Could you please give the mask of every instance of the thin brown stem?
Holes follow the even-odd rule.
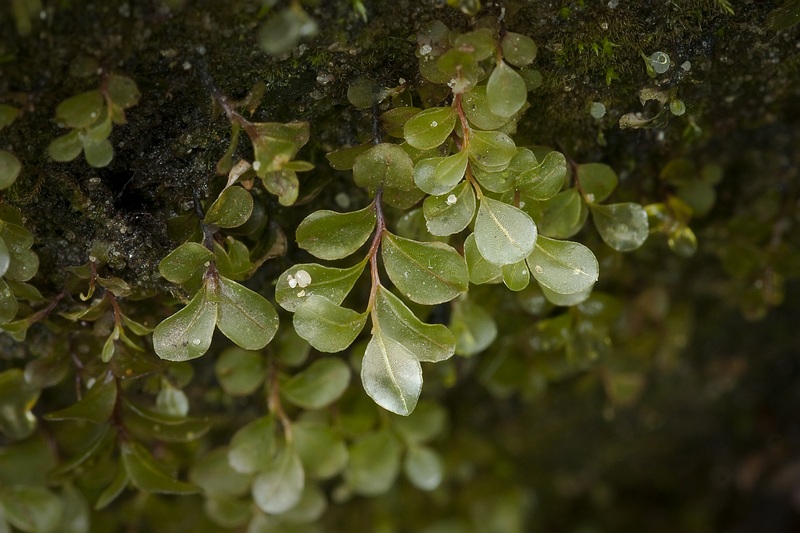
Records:
[[[371,314],[373,326],[378,323],[374,312],[374,304],[378,289],[381,286],[378,268],[378,253],[383,235],[386,228],[385,221],[385,217],[382,208],[382,188],[379,188],[376,193],[374,203],[376,214],[376,229],[367,256],[370,262],[371,282],[371,289],[367,309]]]

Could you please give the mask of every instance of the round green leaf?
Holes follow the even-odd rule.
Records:
[[[504,133],[497,131],[476,131],[472,132],[470,139],[469,150],[470,159],[478,166],[487,171],[494,172],[505,169],[509,164],[517,152],[517,148],[512,139]]]
[[[388,95],[388,90],[372,79],[360,77],[351,81],[348,85],[347,94],[347,98],[350,103],[357,108],[362,109],[368,109],[384,100]]]
[[[394,417],[392,420],[392,426],[409,445],[415,445],[428,442],[440,435],[445,429],[447,422],[447,412],[441,404],[433,401],[420,401],[414,412],[407,417]]]
[[[443,477],[443,462],[439,454],[430,448],[423,446],[414,446],[409,448],[406,454],[403,465],[403,469],[406,476],[413,485],[422,490],[429,491],[433,490],[439,486]]]
[[[5,104],[0,104],[0,130],[4,129],[12,124],[20,114],[20,110],[13,106]]]
[[[478,249],[483,257],[492,262],[499,265],[513,264],[523,260],[530,254],[534,247],[537,236],[537,227],[529,215],[519,209],[499,201],[484,196],[480,203],[475,224],[475,241]]]
[[[339,473],[347,465],[348,453],[342,436],[332,428],[324,425],[308,422],[301,422],[292,426],[293,438],[293,443],[308,476],[319,479],[327,479]]]
[[[403,191],[411,191],[415,190],[414,177],[414,167],[413,162],[407,153],[399,145],[388,143],[383,143],[374,146],[364,153],[356,158],[353,167],[353,181],[360,187],[364,187],[373,194],[379,187],[386,187]]]
[[[367,346],[362,363],[361,376],[363,385],[368,395],[379,405],[385,409],[396,414],[406,416],[414,410],[422,389],[422,371],[419,361],[411,351],[399,342],[384,334],[381,330],[377,329]]]
[[[468,267],[470,282],[477,285],[491,283],[499,283],[502,279],[502,267],[487,260],[480,253],[475,242],[475,234],[471,233],[464,242],[464,254]]]
[[[185,361],[199,357],[206,353],[210,346],[218,314],[218,307],[216,302],[209,301],[205,286],[192,299],[187,306],[163,321],[155,329],[153,335],[153,345],[157,355],[163,359],[174,361]]]
[[[357,441],[350,449],[350,456],[344,476],[347,483],[356,493],[365,496],[375,496],[385,493],[392,487],[399,472],[401,456],[401,445],[393,434],[388,431],[384,430],[367,434]]]
[[[522,34],[511,32],[506,32],[501,42],[504,59],[516,67],[525,67],[534,61],[537,55],[537,46],[532,39]]]
[[[432,174],[425,172],[415,172],[415,182],[420,189],[425,192],[432,195],[438,195],[450,192],[464,177],[468,161],[468,155],[466,151],[459,151],[458,153],[444,158],[437,163]]]
[[[140,97],[140,93],[136,84],[131,78],[119,75],[111,75],[108,80],[107,89],[107,93],[114,104],[124,109],[131,107],[137,104]]]
[[[340,259],[351,255],[367,241],[375,228],[376,220],[376,212],[374,203],[360,210],[346,213],[339,213],[327,210],[318,210],[307,217],[301,222],[296,231],[296,239],[299,246],[321,259],[332,260]]]
[[[517,148],[514,156],[505,169],[488,171],[481,168],[476,165],[472,167],[472,173],[483,189],[498,193],[504,193],[509,191],[514,188],[519,176],[527,172],[538,164],[536,157],[531,150],[524,148]]]
[[[246,396],[252,394],[264,381],[266,374],[266,362],[264,357],[261,353],[242,349],[238,347],[230,347],[223,351],[215,364],[215,373],[218,381],[225,392],[232,396]]]
[[[552,151],[547,154],[542,162],[520,174],[517,182],[517,186],[524,195],[535,200],[546,200],[556,195],[563,185],[566,177],[567,169],[566,159],[562,153],[556,151]]]
[[[219,293],[217,326],[225,336],[242,348],[250,350],[261,349],[273,339],[278,327],[278,316],[274,308],[264,297],[236,282],[220,276],[218,285]]]
[[[305,301],[296,311],[293,318],[293,322],[296,332],[317,350],[330,353],[344,350],[351,344],[363,329],[367,318],[367,312],[360,313],[337,305],[324,297],[316,295],[307,296]]]
[[[212,224],[222,228],[233,228],[243,225],[250,217],[253,211],[254,204],[252,196],[247,190],[240,186],[234,185],[225,189],[210,207],[206,213],[204,221],[207,224]]]
[[[481,85],[474,88],[464,93],[462,97],[462,107],[467,118],[475,127],[481,130],[494,130],[499,128],[509,121],[509,117],[504,117],[494,114],[490,108],[487,99],[485,86]]]
[[[84,128],[93,124],[99,118],[105,103],[102,93],[98,90],[93,90],[76,95],[65,100],[58,105],[56,109],[56,117],[57,121],[67,127],[74,128]]]
[[[324,494],[317,485],[310,484],[306,484],[303,489],[299,502],[290,510],[280,515],[280,522],[288,524],[311,524],[319,519],[323,514],[327,507],[327,501]]]
[[[305,370],[295,375],[281,387],[281,393],[291,402],[306,409],[318,409],[326,406],[339,398],[348,387],[350,379],[350,370],[346,363],[338,359],[329,357],[315,362]]]
[[[228,463],[236,471],[243,474],[251,474],[266,469],[271,462],[275,449],[275,419],[270,415],[255,420],[242,427],[233,435],[228,452]]]
[[[448,245],[439,242],[423,243],[397,236],[385,231],[382,238],[381,250],[385,268],[391,280],[400,291],[413,301],[426,305],[434,305],[449,301],[467,290],[469,277],[465,260],[457,251]]]
[[[173,283],[180,284],[187,282],[191,278],[210,261],[214,259],[214,254],[202,245],[194,242],[186,242],[171,252],[163,259],[159,263],[159,272],[164,278]]]
[[[634,203],[621,203],[617,204],[603,205],[591,204],[590,206],[595,226],[604,242],[617,251],[630,251],[640,247],[648,237],[649,229],[647,213],[641,205]]]
[[[10,187],[16,180],[21,170],[21,163],[15,155],[5,150],[0,150],[0,190]]]
[[[517,263],[504,265],[502,267],[502,273],[503,281],[507,288],[513,291],[520,291],[524,289],[528,286],[530,279],[530,273],[526,264],[523,260]]]
[[[6,520],[15,527],[25,532],[48,533],[56,531],[62,523],[63,507],[62,500],[46,487],[17,485],[4,488],[0,494],[0,506],[3,510],[3,515],[0,520]]]
[[[583,190],[589,202],[599,203],[607,199],[616,187],[618,183],[618,179],[614,170],[607,165],[598,163],[582,164],[577,166],[577,176]]]
[[[540,234],[555,238],[567,238],[572,236],[582,228],[585,222],[587,213],[579,193],[575,188],[571,188],[557,194],[553,197],[543,202],[533,202],[526,204],[525,209],[536,219]]]
[[[469,356],[477,354],[490,346],[497,336],[497,326],[491,315],[482,307],[468,299],[459,299],[454,304],[450,328],[456,339],[456,353],[462,355]]]
[[[215,524],[223,528],[236,529],[246,526],[253,516],[252,507],[252,503],[248,497],[246,500],[220,496],[208,498],[204,501],[203,509],[211,521]]]
[[[510,117],[520,110],[527,101],[527,90],[524,79],[504,61],[500,61],[490,75],[486,88],[486,96],[490,111],[494,114],[503,117]]]
[[[84,143],[83,149],[86,160],[89,165],[96,168],[106,167],[111,161],[113,157],[113,147],[108,139],[104,139],[98,142],[92,142],[87,138]]]
[[[465,181],[450,192],[437,196],[428,196],[423,203],[423,212],[425,217],[427,229],[432,235],[445,236],[460,232],[467,227],[474,217],[476,209],[476,198],[472,185]]]
[[[53,160],[60,162],[68,162],[78,157],[83,149],[83,145],[80,136],[79,130],[73,130],[68,133],[58,137],[51,142],[48,147],[48,153]]]
[[[571,306],[576,305],[586,300],[590,295],[592,291],[592,286],[580,292],[572,294],[561,294],[553,291],[541,285],[542,292],[547,300],[553,304],[559,306]]]
[[[277,280],[275,298],[279,305],[288,311],[294,312],[312,295],[322,296],[337,305],[341,303],[350,291],[366,266],[366,259],[352,267],[346,268],[325,267],[317,264],[299,264],[292,267],[282,274]]]
[[[303,465],[294,449],[287,446],[281,451],[266,469],[256,476],[253,482],[252,491],[253,500],[262,511],[269,514],[280,514],[292,509],[300,500],[305,480]]]
[[[239,496],[245,494],[250,487],[250,477],[232,469],[228,461],[228,448],[217,448],[195,462],[189,472],[189,480],[202,489],[205,494],[211,496]]]
[[[591,288],[599,277],[599,266],[597,260],[591,250],[579,243],[555,240],[540,236],[533,251],[527,260],[531,272],[540,285],[554,292],[561,294],[572,294],[579,293]]]
[[[454,128],[457,117],[456,111],[450,107],[434,107],[422,111],[407,121],[404,127],[404,135],[406,142],[413,147],[422,150],[432,149],[444,143]]]

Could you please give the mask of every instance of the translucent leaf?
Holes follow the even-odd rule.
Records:
[[[346,213],[339,213],[327,210],[318,210],[307,217],[301,222],[296,231],[296,239],[299,246],[321,259],[330,260],[340,259],[351,255],[367,241],[375,228],[376,220],[376,212],[374,203],[360,210]]]
[[[219,197],[215,200],[206,213],[204,221],[207,224],[212,224],[222,228],[233,228],[243,225],[250,217],[253,211],[254,202],[250,193],[242,187],[234,185],[223,190]]]
[[[86,420],[95,423],[107,422],[110,418],[117,400],[117,387],[116,382],[110,375],[101,383],[97,383],[87,391],[81,400],[74,404],[64,409],[45,415],[45,419],[50,420],[66,420],[70,419],[81,420]]]
[[[480,131],[474,130],[470,138],[469,151],[470,159],[478,166],[487,171],[497,171],[505,169],[509,164],[517,152],[517,148],[512,139],[507,135],[498,131]]]
[[[416,185],[423,191],[432,195],[438,195],[449,193],[464,177],[468,161],[468,155],[466,151],[459,151],[458,153],[438,160],[432,172],[427,172],[424,167],[418,171],[415,169],[414,177]],[[422,161],[432,161],[430,159]]]
[[[400,291],[413,301],[426,305],[433,305],[449,301],[468,289],[468,273],[466,263],[462,256],[450,246],[440,242],[423,243],[400,237],[384,231],[381,249],[385,268],[391,280]]]
[[[430,448],[423,446],[412,446],[407,450],[403,465],[403,469],[406,476],[413,485],[422,490],[429,491],[438,487],[442,481],[444,468],[442,459],[437,452]]]
[[[167,380],[163,380],[161,389],[156,397],[156,409],[158,412],[171,417],[179,418],[183,418],[187,416],[189,408],[189,404],[187,396],[181,389],[174,386]]]
[[[84,154],[87,162],[91,167],[99,168],[107,166],[111,161],[113,157],[113,147],[108,139],[104,139],[97,142],[86,139],[83,146]]]
[[[493,70],[486,85],[486,96],[490,111],[496,115],[504,117],[510,117],[520,110],[527,100],[527,89],[524,81],[519,74],[503,61],[500,61]]]
[[[219,293],[217,326],[225,336],[242,348],[250,350],[256,350],[265,347],[276,333],[278,326],[278,316],[274,308],[264,297],[236,282],[220,276],[219,281]]]
[[[228,462],[228,448],[217,448],[200,459],[195,461],[189,472],[189,480],[201,489],[208,496],[239,496],[245,494],[250,487],[250,476],[243,474],[232,469]]]
[[[524,260],[516,263],[502,266],[502,272],[504,284],[512,291],[520,291],[524,289],[528,286],[530,279],[530,273]]]
[[[0,495],[0,507],[3,511],[3,518],[15,527],[25,532],[50,533],[58,530],[62,520],[63,506],[61,499],[46,487],[17,485],[4,488]]]
[[[186,242],[171,252],[158,263],[159,272],[164,278],[173,283],[180,284],[187,282],[191,278],[210,261],[214,259],[214,254],[202,245],[194,242]]]
[[[453,355],[455,348],[455,340],[452,333],[442,324],[427,324],[418,319],[408,307],[396,296],[384,287],[380,286],[374,304],[379,328],[389,337],[402,340],[404,347],[414,355],[420,362],[438,362],[448,359]]]
[[[412,412],[420,395],[422,386],[422,373],[420,363],[412,352],[399,342],[384,334],[381,330],[377,329],[367,346],[362,363],[361,376],[364,387],[368,395],[379,405],[385,409],[394,413],[405,416]]]
[[[504,60],[517,67],[525,67],[534,61],[537,55],[537,47],[534,41],[530,38],[522,34],[511,32],[506,32],[501,42]]]
[[[163,321],[155,329],[153,335],[153,345],[157,355],[163,359],[174,361],[185,361],[199,357],[206,353],[210,346],[218,314],[218,307],[216,303],[209,301],[205,287],[195,295],[187,306]]]
[[[16,180],[21,170],[21,163],[15,155],[5,150],[0,150],[0,190],[10,187]]]
[[[267,191],[277,196],[280,204],[284,206],[289,206],[294,204],[297,199],[299,192],[299,180],[295,171],[287,169],[282,169],[266,173],[262,178],[262,183]]]
[[[232,396],[246,396],[252,394],[264,381],[266,374],[266,359],[261,353],[242,349],[238,347],[230,347],[222,352],[216,362],[214,369],[217,380],[225,392]]]
[[[481,130],[494,130],[499,128],[509,121],[509,117],[504,117],[494,114],[490,108],[487,99],[485,86],[481,85],[474,88],[464,93],[462,97],[462,108],[469,121],[477,128]]]
[[[267,468],[255,477],[252,488],[253,500],[260,509],[266,513],[273,514],[279,514],[287,511],[295,506],[300,500],[305,480],[303,466],[297,454],[293,448],[287,446],[281,451]]]
[[[131,107],[137,104],[141,95],[136,84],[131,78],[120,75],[111,75],[108,80],[107,89],[107,93],[114,104],[124,109]]]
[[[282,274],[277,280],[275,298],[279,305],[288,311],[295,312],[308,296],[315,295],[323,297],[339,305],[351,290],[366,266],[366,259],[352,267],[346,268],[325,267],[317,264],[301,264],[295,265]]]
[[[599,203],[607,199],[616,187],[618,183],[618,179],[614,170],[607,165],[598,163],[582,164],[577,166],[577,176],[583,190],[590,202]]]
[[[318,409],[324,407],[337,400],[348,387],[350,379],[350,370],[346,363],[338,359],[328,357],[315,362],[305,370],[297,374],[282,385],[281,392],[290,402],[306,409]]]
[[[103,443],[105,438],[110,432],[108,424],[94,426],[94,431],[90,433],[87,440],[88,444],[81,448],[80,452],[68,460],[61,462],[58,467],[51,471],[51,475],[59,476],[72,471],[82,464],[96,453]]]
[[[327,153],[326,157],[332,168],[336,170],[350,170],[353,168],[356,158],[370,149],[373,145],[370,141],[353,147],[344,148]]]
[[[73,130],[68,133],[58,137],[51,142],[48,146],[48,153],[53,160],[60,162],[66,162],[74,160],[80,154],[83,149],[83,144],[78,130]]]
[[[0,324],[4,324],[12,321],[16,316],[18,309],[18,302],[4,279],[0,278]],[[0,254],[2,254],[2,250],[0,250]]]
[[[109,291],[117,297],[122,298],[129,296],[132,292],[130,286],[122,279],[118,277],[97,277],[96,280],[98,285]]]
[[[604,242],[617,251],[631,251],[641,246],[648,236],[649,230],[647,213],[641,205],[634,203],[618,203],[620,204],[600,205],[594,204],[590,206],[595,226]]]
[[[591,295],[592,287],[590,287],[581,292],[570,294],[564,294],[558,293],[547,288],[548,287],[541,286],[542,292],[547,300],[553,304],[559,306],[573,306],[585,301]]]
[[[353,167],[353,181],[360,187],[366,188],[370,193],[374,193],[380,186],[396,189],[402,191],[413,191],[415,187],[413,162],[406,152],[398,145],[389,143],[382,143],[374,146],[364,153],[356,158]]]
[[[99,117],[105,103],[102,93],[98,90],[93,90],[76,95],[65,100],[58,105],[56,109],[56,118],[59,123],[71,128],[84,128],[89,126],[95,122]]]
[[[497,265],[513,264],[525,259],[532,252],[537,236],[537,228],[530,216],[519,209],[488,197],[482,197],[475,223],[475,241],[478,249],[483,257]]]
[[[400,442],[388,431],[384,430],[368,434],[359,439],[350,449],[350,456],[344,476],[347,483],[355,493],[365,496],[376,496],[387,492],[394,484],[400,468],[401,452]]]
[[[297,153],[308,141],[310,134],[309,124],[305,122],[299,122],[281,123],[269,122],[267,123],[253,123],[251,129],[246,130],[251,139],[253,146],[255,158],[253,168],[260,178],[265,178],[268,173],[281,170],[284,164],[294,158]]]
[[[432,235],[445,236],[460,232],[467,227],[474,217],[477,205],[474,190],[470,183],[464,181],[449,193],[438,196],[428,196],[423,203],[423,212],[425,217],[427,229]]]
[[[303,464],[306,474],[310,477],[318,479],[327,479],[336,475],[345,467],[349,455],[342,436],[332,428],[327,426],[310,422],[301,422],[292,426],[294,446]]]
[[[488,28],[481,28],[474,31],[468,32],[457,36],[453,46],[469,53],[474,57],[476,61],[481,61],[488,58],[495,52],[496,44],[496,33]]]
[[[668,244],[671,250],[681,257],[691,257],[696,253],[698,244],[694,232],[687,226],[680,226],[668,236]]]
[[[524,195],[535,200],[546,200],[556,195],[563,185],[566,177],[567,170],[566,159],[562,153],[555,151],[550,151],[541,163],[520,174],[517,182],[517,186]]]
[[[454,128],[457,116],[456,111],[450,107],[434,107],[422,111],[407,121],[404,127],[404,135],[406,142],[413,147],[422,150],[432,149],[444,143]]]
[[[281,55],[291,51],[301,38],[313,36],[317,31],[317,23],[302,8],[299,4],[293,5],[279,11],[263,25],[259,33],[259,41],[263,50],[270,55]]]
[[[382,125],[385,131],[390,135],[394,137],[403,138],[404,128],[405,123],[412,117],[418,114],[422,109],[414,107],[398,107],[388,110],[381,114],[380,119]]]
[[[240,428],[232,437],[228,452],[228,462],[235,471],[245,474],[251,474],[266,469],[270,463],[275,452],[275,419],[270,415],[255,420]]]
[[[348,84],[347,96],[348,101],[354,106],[359,109],[368,109],[384,100],[388,95],[388,90],[372,79],[360,77],[353,80]]]
[[[526,210],[535,218],[540,233],[550,238],[567,238],[572,236],[582,228],[585,221],[584,206],[579,193],[575,188],[570,188],[545,201],[526,205]]]
[[[544,237],[539,237],[534,250],[527,260],[531,272],[536,280],[544,287],[554,292],[562,294],[576,294],[591,288],[597,280],[599,275],[599,266],[597,260],[591,250],[579,243],[551,239]]]
[[[470,282],[477,285],[491,283],[497,283],[502,281],[502,267],[487,260],[480,253],[475,242],[475,234],[471,233],[464,242],[464,256],[467,263],[470,278]]]
[[[296,332],[316,349],[320,351],[332,353],[344,350],[352,343],[363,329],[367,318],[367,312],[360,313],[337,305],[326,298],[316,295],[311,295],[306,298],[304,303],[295,311],[293,322]]]
[[[478,353],[490,346],[497,336],[497,326],[491,315],[482,307],[468,299],[459,299],[454,304],[450,328],[456,339],[456,353],[461,355],[470,356]]]
[[[199,491],[194,485],[174,479],[171,474],[166,471],[141,444],[133,441],[122,441],[120,445],[120,452],[125,470],[132,484],[141,491],[168,494],[191,494]]]
[[[472,169],[473,175],[483,188],[496,193],[503,193],[509,191],[514,188],[518,181],[519,177],[538,165],[537,159],[531,150],[524,148],[517,148],[514,156],[506,168],[501,170],[488,172],[475,165]]]

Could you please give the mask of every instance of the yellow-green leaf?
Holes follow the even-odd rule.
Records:
[[[419,360],[405,345],[383,333],[377,328],[367,346],[362,363],[361,377],[363,385],[368,395],[380,406],[393,413],[406,416],[414,410],[422,388],[422,372]]]
[[[366,322],[367,313],[358,313],[353,310],[342,307],[322,296],[310,295],[305,301],[295,312],[293,322],[296,332],[317,350],[330,353],[344,350],[352,343],[362,330]]]
[[[599,266],[597,260],[591,250],[579,243],[555,240],[540,236],[533,251],[527,260],[531,272],[540,285],[554,292],[561,294],[573,294],[582,292],[592,287],[599,277]]]
[[[218,308],[217,303],[209,300],[206,287],[203,287],[192,299],[187,306],[163,321],[155,329],[153,335],[153,345],[157,355],[163,359],[174,361],[185,361],[199,357],[206,353],[210,346],[218,314]]]
[[[510,117],[520,110],[527,100],[527,89],[524,81],[521,76],[503,61],[499,61],[490,76],[486,88],[486,96],[490,111],[496,115],[503,117]]]
[[[212,224],[222,228],[232,228],[240,226],[247,222],[253,211],[254,204],[252,196],[249,192],[242,187],[235,185],[225,189],[209,208],[207,212],[204,220],[206,224]]]
[[[500,265],[512,264],[524,260],[533,250],[537,237],[537,229],[536,225],[528,214],[515,207],[487,197],[483,197],[480,203],[475,224],[475,242],[482,256],[491,262]]]
[[[452,107],[434,107],[422,111],[407,121],[404,127],[404,135],[406,142],[413,147],[422,150],[434,148],[442,144],[449,136],[455,125],[457,114]]]
[[[299,246],[321,259],[330,260],[340,259],[349,256],[365,243],[373,232],[376,222],[376,215],[374,203],[362,209],[347,213],[339,213],[327,210],[316,211],[307,217],[301,222],[296,231],[296,239]]]
[[[313,295],[322,296],[337,305],[341,304],[354,285],[366,266],[366,259],[352,267],[344,268],[325,267],[317,264],[301,264],[295,265],[283,273],[277,280],[275,298],[279,305],[288,311],[295,312],[306,299]]]
[[[220,276],[219,281],[217,326],[224,335],[242,348],[250,350],[256,350],[265,347],[276,333],[278,326],[278,315],[272,305],[261,295],[227,278]]]

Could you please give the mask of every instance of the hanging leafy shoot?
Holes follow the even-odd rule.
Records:
[[[22,299],[36,302],[44,301],[36,288],[28,283],[35,275],[39,267],[38,255],[30,249],[34,243],[34,235],[25,228],[21,214],[9,205],[3,204],[0,208],[0,327],[19,340],[24,339],[25,332],[30,325],[41,318],[30,317],[14,321],[20,306],[18,300]]]
[[[60,127],[70,128],[70,132],[53,140],[48,147],[48,152],[51,158],[59,162],[72,161],[83,152],[87,162],[91,167],[106,167],[113,159],[113,148],[109,138],[114,124],[121,125],[126,123],[125,110],[137,104],[140,97],[140,93],[134,81],[128,77],[112,74],[103,77],[100,88],[75,95],[60,103],[56,110],[56,119]]]
[[[235,166],[233,158],[238,146],[240,134],[243,129],[252,142],[254,160],[247,171],[235,175],[229,185],[234,182],[247,180],[255,175],[261,180],[264,187],[268,192],[276,196],[281,204],[287,206],[294,204],[298,197],[300,186],[297,173],[311,171],[314,167],[311,163],[300,160],[293,160],[299,151],[309,140],[310,132],[308,123],[295,121],[286,124],[271,122],[257,123],[249,121],[237,111],[237,108],[248,108],[251,115],[258,106],[265,89],[264,83],[257,83],[246,98],[238,102],[231,101],[219,91],[207,73],[201,70],[204,82],[214,97],[216,103],[222,108],[231,124],[232,130],[231,142],[228,149],[217,163],[216,170],[219,175],[229,175]]]

